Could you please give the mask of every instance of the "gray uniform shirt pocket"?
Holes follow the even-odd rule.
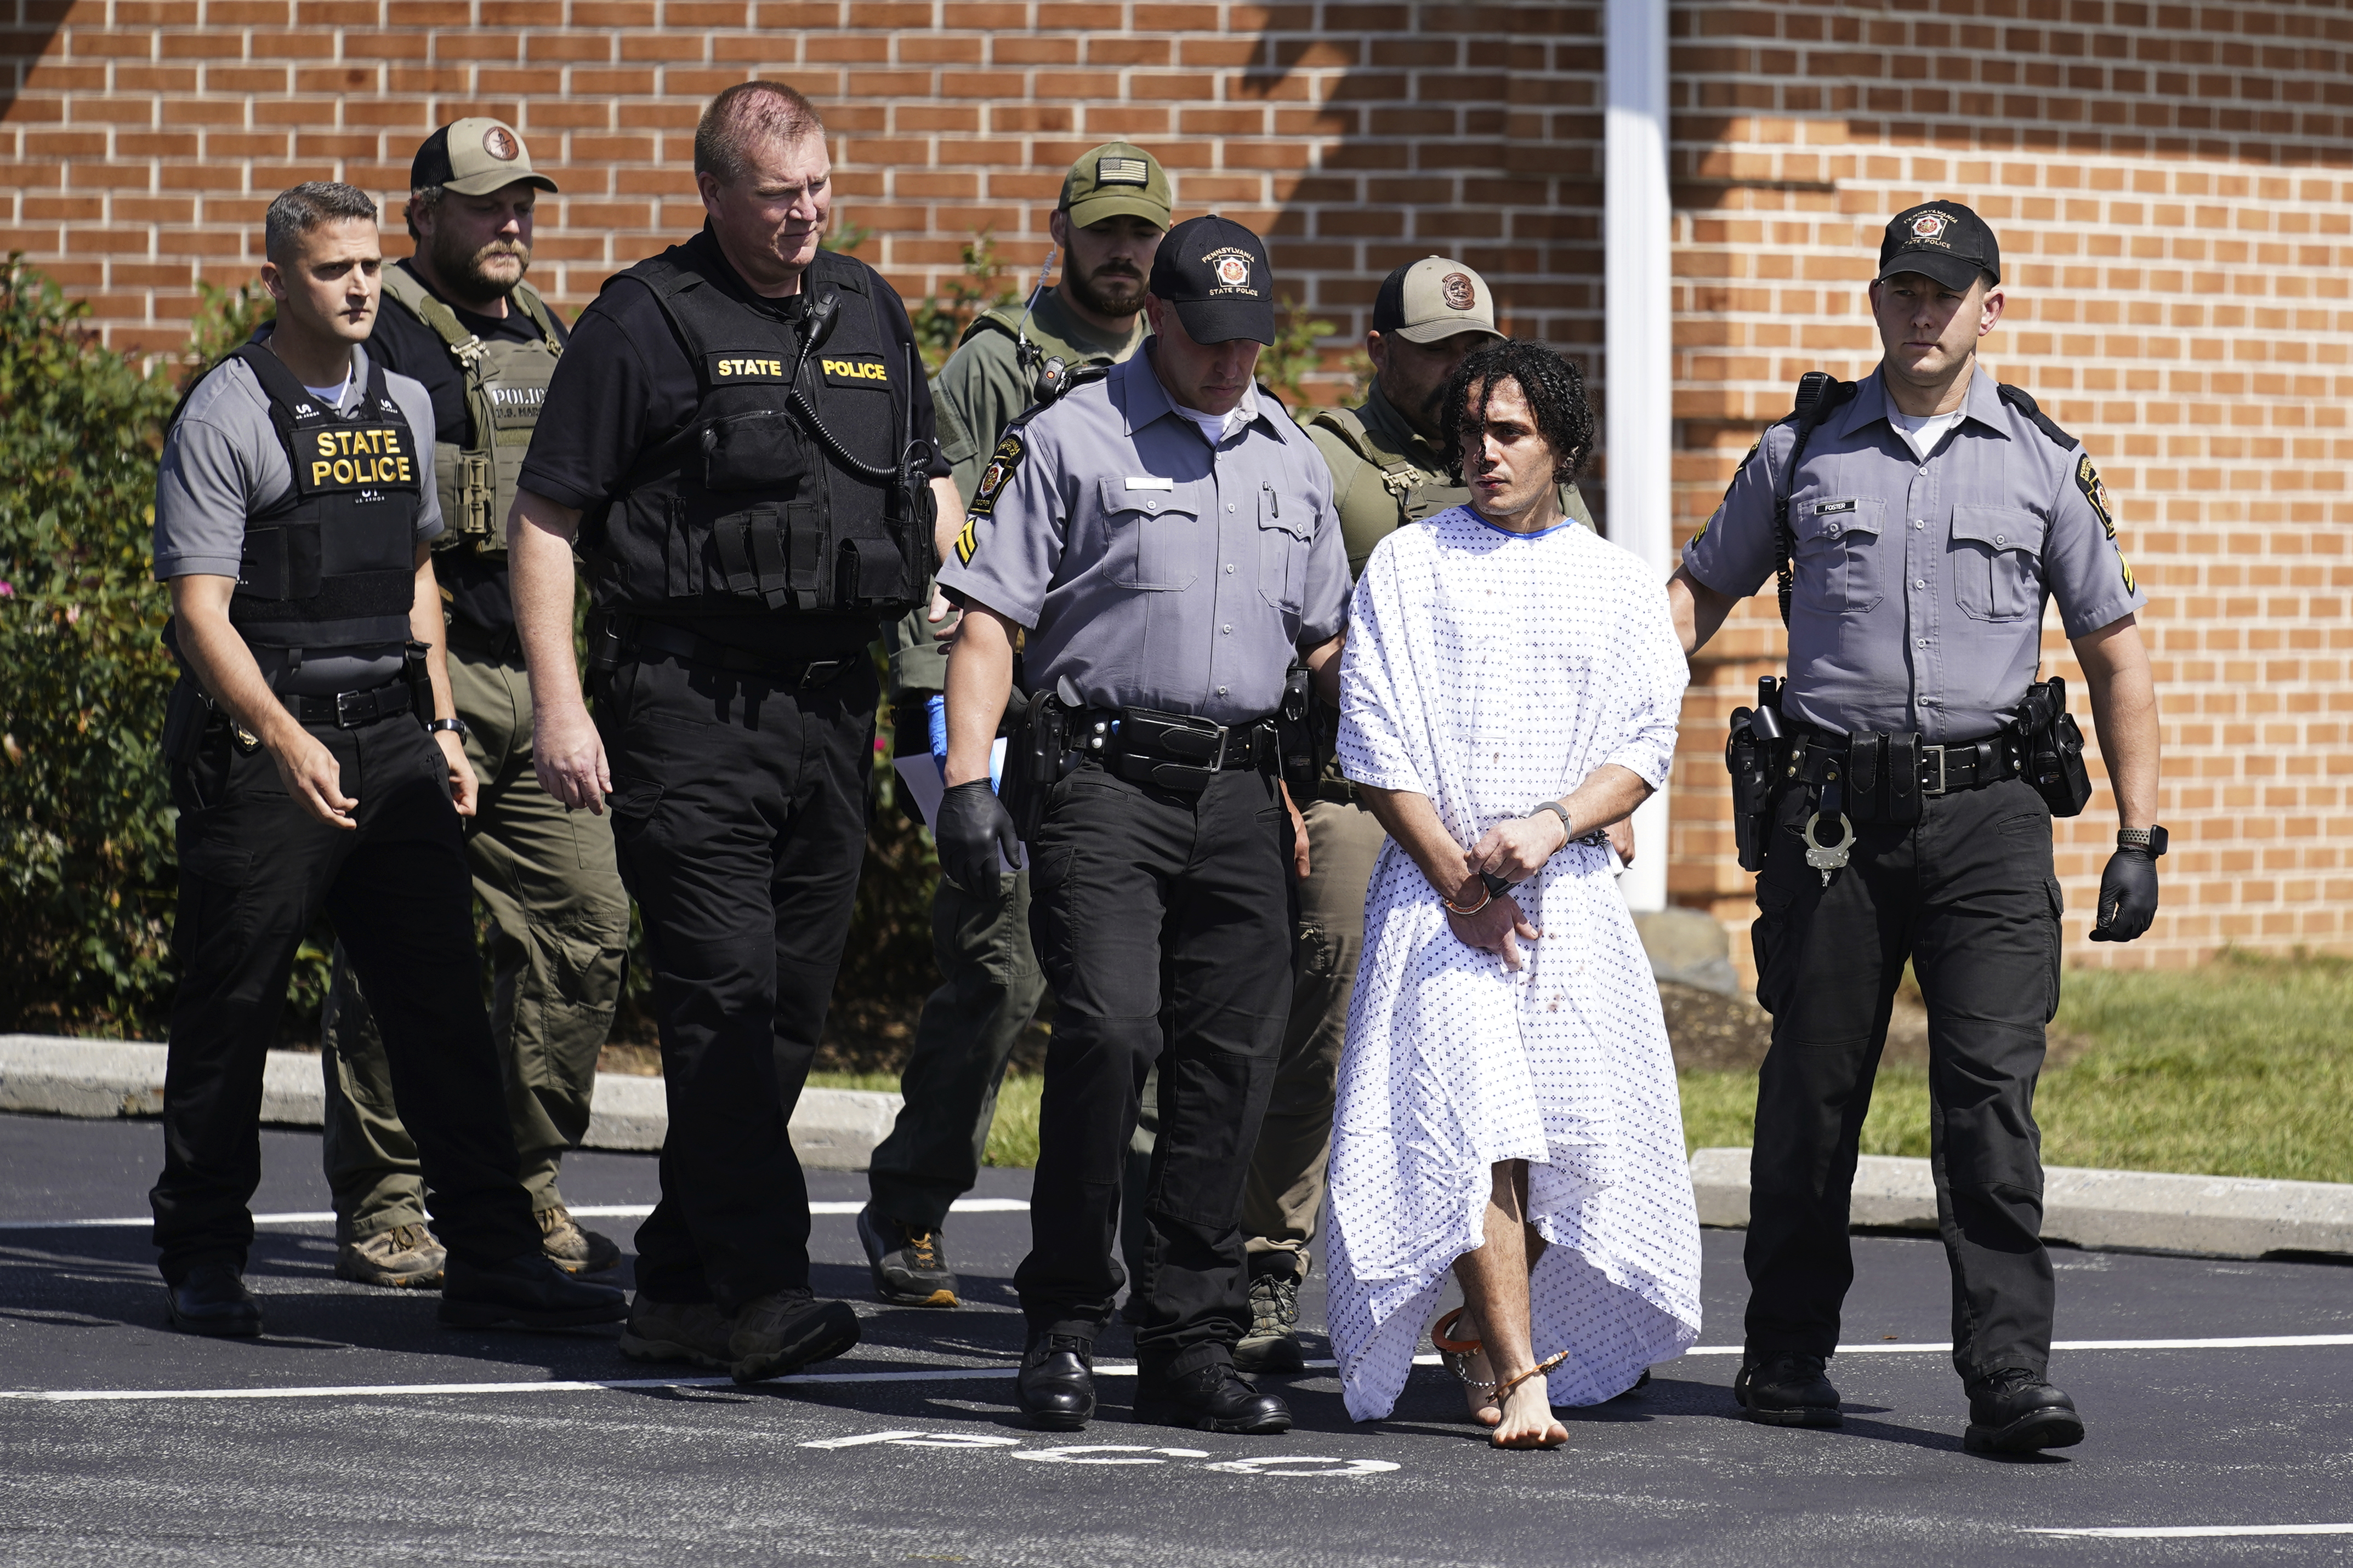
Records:
[[[1313,519],[1304,496],[1294,496],[1287,511],[1282,504],[1282,498],[1269,485],[1258,493],[1259,586],[1265,602],[1296,615],[1303,600],[1312,537]]]
[[[1869,612],[1879,605],[1884,595],[1884,575],[1879,560],[1884,501],[1877,497],[1828,496],[1809,499],[1793,506],[1792,530],[1796,537],[1796,563],[1800,595],[1835,614]]]
[[[1179,482],[1172,489],[1129,489],[1124,477],[1104,477],[1098,480],[1110,581],[1118,587],[1144,590],[1180,590],[1189,586],[1198,575],[1188,557],[1189,535],[1200,527],[1199,505],[1191,484]]]
[[[2043,588],[2041,558],[2046,532],[2046,521],[2031,512],[2017,507],[1961,505],[1954,509],[1949,555],[1957,604],[1967,616],[1989,623],[2016,622],[2041,615]]]

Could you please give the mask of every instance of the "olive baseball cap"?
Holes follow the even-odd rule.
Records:
[[[1075,226],[1083,227],[1107,217],[1125,215],[1142,217],[1165,230],[1170,226],[1173,204],[1170,179],[1159,161],[1146,151],[1126,142],[1111,142],[1090,150],[1071,166],[1062,187],[1059,205]]]
[[[1936,201],[1908,208],[1889,221],[1883,238],[1877,280],[1903,272],[1918,272],[1950,289],[1965,290],[1983,274],[2000,283],[2000,247],[1991,229],[1970,208],[1954,202]]]
[[[1393,333],[1421,345],[1470,331],[1501,338],[1496,326],[1493,297],[1482,279],[1465,264],[1452,258],[1432,256],[1394,269],[1382,282],[1374,304],[1372,329],[1384,334]]]
[[[411,190],[440,186],[465,196],[487,195],[522,180],[552,194],[559,188],[550,177],[533,171],[525,144],[511,126],[491,117],[461,118],[434,132],[419,148],[412,163]]]
[[[1250,229],[1213,214],[1186,221],[1170,230],[1155,250],[1147,285],[1150,292],[1173,308],[1187,336],[1203,344],[1246,339],[1271,345],[1276,334],[1271,269],[1261,240]]]

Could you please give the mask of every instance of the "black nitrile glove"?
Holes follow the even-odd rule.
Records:
[[[2112,854],[2102,878],[2094,928],[2090,934],[2094,942],[2129,942],[2147,932],[2158,908],[2158,878],[2155,859],[2144,849],[2121,846]]]
[[[969,892],[994,892],[998,885],[1000,851],[1006,862],[1017,868],[1022,865],[1021,849],[1012,818],[985,777],[947,788],[942,798],[934,827],[939,859],[947,877]]]

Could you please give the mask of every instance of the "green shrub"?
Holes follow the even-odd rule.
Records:
[[[66,301],[55,286],[12,254],[0,275],[0,1026],[137,1034],[154,1021],[170,993],[169,932],[174,890],[171,809],[156,739],[174,667],[159,641],[169,595],[152,577],[151,526],[162,423],[177,397],[168,373],[144,373],[78,324],[88,306]]]

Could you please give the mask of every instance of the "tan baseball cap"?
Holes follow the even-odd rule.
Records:
[[[1384,334],[1394,332],[1411,342],[1425,344],[1470,331],[1502,337],[1496,326],[1493,297],[1483,279],[1467,265],[1452,258],[1433,256],[1395,269],[1384,280],[1375,299],[1372,329]]]
[[[1165,230],[1170,226],[1173,203],[1170,179],[1159,161],[1145,150],[1125,142],[1114,142],[1092,148],[1075,162],[1066,176],[1059,205],[1074,226],[1082,227],[1110,216],[1130,215],[1143,217]]]
[[[434,132],[419,148],[412,163],[411,190],[440,186],[462,195],[484,195],[522,180],[552,194],[559,188],[549,176],[533,172],[524,142],[510,125],[491,117],[460,119]]]

